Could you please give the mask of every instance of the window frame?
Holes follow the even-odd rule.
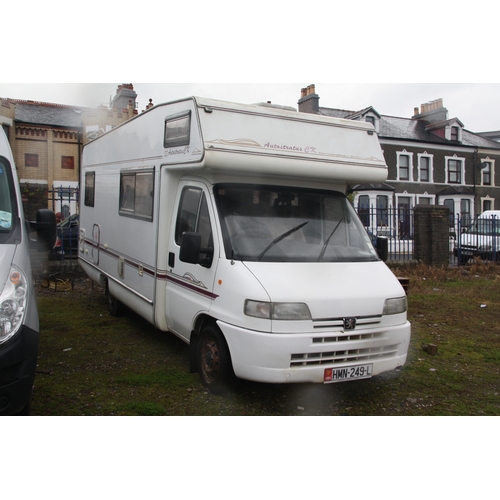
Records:
[[[74,156],[62,155],[61,158],[61,169],[70,170],[74,170],[75,168],[75,158]]]
[[[408,152],[405,150],[401,152],[397,152],[397,180],[405,182],[412,182],[413,178],[413,154]],[[408,160],[408,164],[406,167],[402,167],[401,162],[401,157],[406,157]],[[407,170],[408,178],[402,178],[401,173],[402,168]]]
[[[169,116],[165,118],[164,127],[164,135],[163,139],[165,148],[169,148],[185,146],[189,146],[191,137],[191,110],[188,110]],[[186,129],[186,133],[181,135],[170,138],[167,137],[169,129],[168,125],[182,120],[187,118],[187,124],[182,128]]]
[[[490,158],[486,158],[482,160],[481,161],[482,164],[485,163],[489,165],[489,171],[488,169],[489,178],[489,182],[485,182],[485,169],[480,170],[481,174],[481,185],[484,186],[491,187],[495,186],[494,179],[494,174],[495,160],[491,160]]]
[[[155,185],[155,168],[144,169],[124,170],[120,171],[119,194],[119,215],[122,216],[152,222],[154,217]],[[151,181],[150,185],[151,189],[151,200],[149,213],[139,211],[137,205],[137,176],[151,175]],[[127,197],[133,194],[133,207],[125,207],[125,203],[130,203],[130,199],[125,199],[124,180],[125,177],[134,177],[133,191],[127,193]]]
[[[433,183],[433,155],[425,153],[418,154],[418,182],[427,183]],[[426,160],[428,162],[427,171],[428,177],[427,181],[422,179],[422,172],[426,170],[422,168],[422,160]]]
[[[25,168],[39,168],[39,155],[35,153],[25,153]]]
[[[455,156],[451,157],[447,156],[445,158],[445,171],[446,175],[445,180],[446,184],[459,185],[465,185],[465,158]],[[453,172],[450,169],[450,162],[454,161],[459,165],[459,167],[456,172],[454,170],[453,173],[459,172],[460,177],[457,182],[451,180],[450,174]]]

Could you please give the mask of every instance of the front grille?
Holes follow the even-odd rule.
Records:
[[[353,331],[344,332],[337,334],[312,339],[313,343],[333,343],[350,341],[359,340],[370,340],[379,338],[383,337],[383,332],[378,332],[374,333],[370,332],[365,333],[352,330]]]
[[[344,317],[338,317],[336,318],[329,318],[317,319],[313,320],[313,328],[316,329],[326,328],[333,329],[343,329],[344,325]],[[356,329],[371,327],[377,325],[381,322],[382,316],[380,315],[374,315],[372,316],[360,316],[356,317]]]
[[[356,349],[328,351],[317,353],[292,354],[290,365],[291,367],[315,365],[328,364],[337,364],[351,362],[367,362],[384,358],[394,357],[397,353],[398,345],[390,345],[386,346]]]

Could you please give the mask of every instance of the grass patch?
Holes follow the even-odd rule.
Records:
[[[174,336],[160,332],[131,312],[122,318],[109,317],[103,291],[86,281],[79,282],[73,291],[55,292],[40,290],[38,297],[41,327],[40,348],[32,411],[34,415],[303,415],[500,415],[500,328],[500,267],[495,264],[476,264],[457,268],[433,268],[415,265],[394,269],[394,274],[410,278],[408,317],[412,324],[412,336],[407,363],[402,370],[364,381],[327,385],[287,385],[263,384],[241,381],[233,392],[222,397],[212,395],[200,383],[197,375],[189,373],[188,347]],[[437,355],[430,355],[422,348],[429,344],[437,345]]]

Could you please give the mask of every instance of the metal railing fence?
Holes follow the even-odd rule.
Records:
[[[414,209],[405,207],[377,209],[373,208],[359,208],[357,212],[370,237],[375,241],[376,237],[384,237],[388,239],[389,261],[409,261],[414,259]]]

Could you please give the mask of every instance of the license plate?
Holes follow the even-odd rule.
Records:
[[[372,364],[365,365],[361,365],[338,368],[329,368],[325,369],[324,374],[324,383],[331,383],[354,380],[370,378],[372,377]]]

